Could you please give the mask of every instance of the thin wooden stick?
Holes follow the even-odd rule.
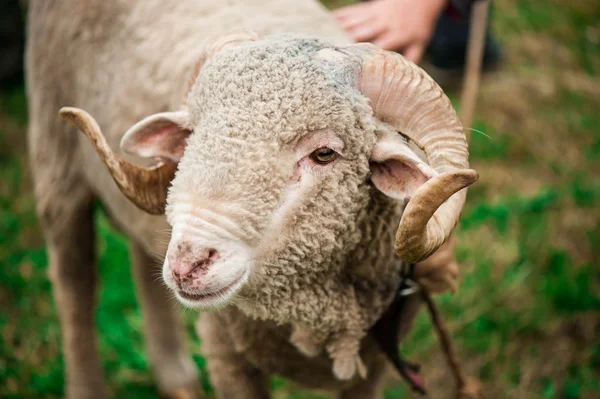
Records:
[[[466,129],[465,133],[468,140],[470,137],[470,128],[472,124],[477,98],[478,91],[479,87],[484,50],[485,38],[487,25],[490,0],[480,0],[473,4],[469,37],[468,41],[466,67],[460,105],[460,115],[463,125]]]

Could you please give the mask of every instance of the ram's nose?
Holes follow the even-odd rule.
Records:
[[[217,250],[213,248],[193,248],[185,243],[177,246],[176,250],[170,252],[167,257],[172,276],[175,282],[179,285],[184,281],[189,279],[206,273],[214,262],[219,258],[219,254]]]

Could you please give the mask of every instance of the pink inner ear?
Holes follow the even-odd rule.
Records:
[[[174,124],[169,121],[157,121],[150,127],[139,132],[139,135],[135,145],[138,155],[145,156],[141,153],[148,153],[147,157],[162,157],[171,159],[180,158],[185,148],[190,131]]]
[[[383,162],[370,162],[372,174],[371,180],[378,189],[390,197],[400,200],[407,200],[413,195],[415,191],[431,177],[424,174],[421,170],[406,163],[395,159],[389,159]]]
[[[182,127],[185,123],[185,117],[180,113],[166,113],[151,116],[139,122],[126,132],[121,142],[122,149],[129,153],[137,155],[141,157],[165,160],[166,159],[177,162],[181,157],[186,146],[187,138],[192,132],[189,128]]]

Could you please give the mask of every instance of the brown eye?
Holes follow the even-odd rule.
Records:
[[[335,151],[331,149],[326,147],[322,147],[314,151],[310,154],[310,159],[319,164],[324,165],[330,163],[336,159],[337,159],[338,155]]]

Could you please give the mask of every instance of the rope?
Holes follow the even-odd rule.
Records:
[[[421,289],[421,295],[429,312],[432,322],[440,343],[442,350],[457,386],[458,390],[457,395],[457,399],[481,399],[484,397],[482,391],[481,383],[477,380],[472,378],[467,378],[463,372],[457,356],[452,344],[452,340],[450,334],[443,321],[440,312],[430,294],[425,289]]]
[[[434,301],[429,293],[422,289],[421,293],[431,317],[433,325],[439,340],[448,364],[459,389],[463,387],[466,383],[466,379],[462,371],[456,354],[454,350],[449,332],[444,324],[438,309]]]

